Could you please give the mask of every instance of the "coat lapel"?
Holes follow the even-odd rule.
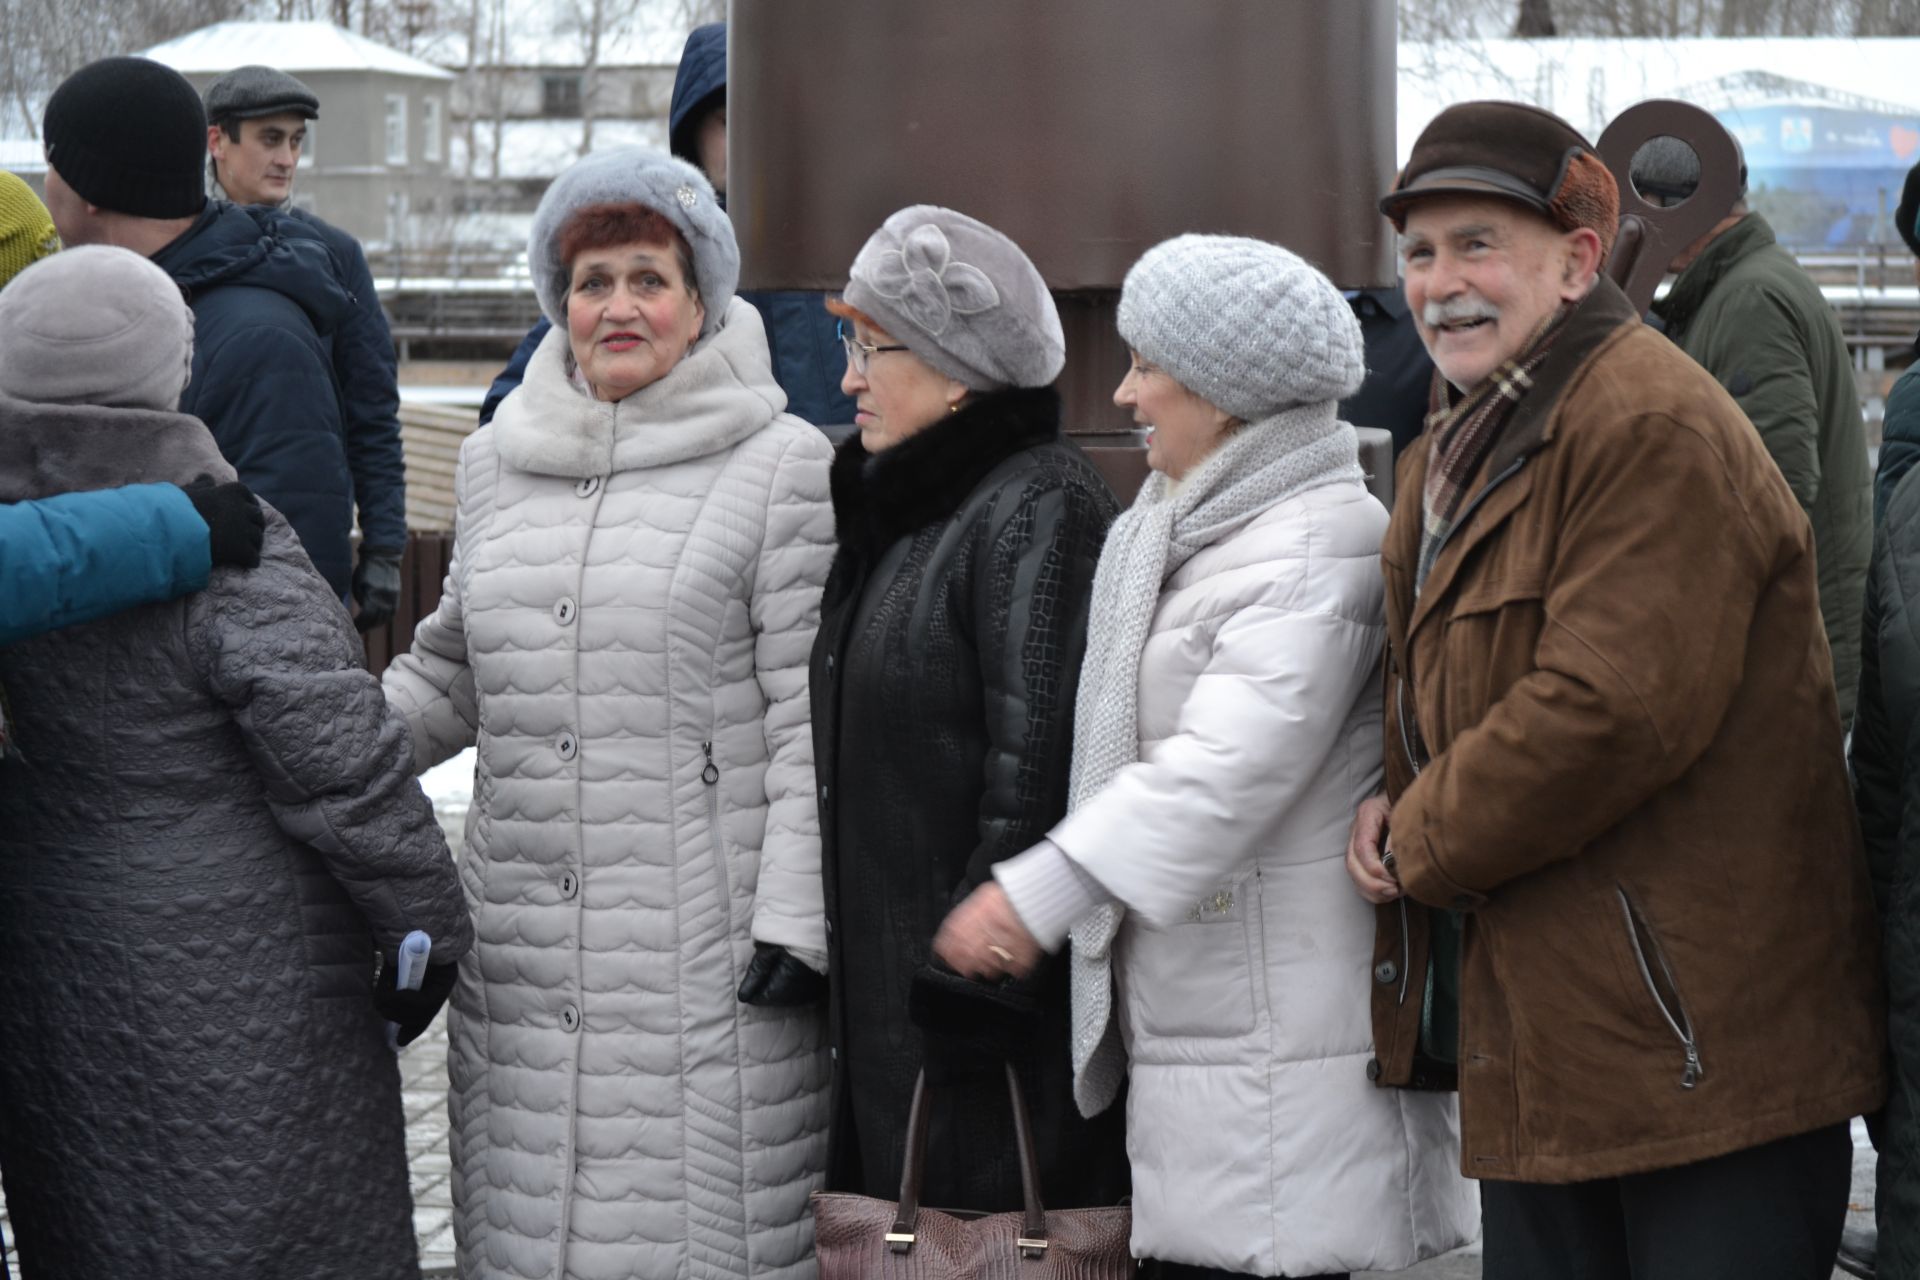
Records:
[[[1478,488],[1451,535],[1435,559],[1419,598],[1409,606],[1408,639],[1445,599],[1471,553],[1524,504],[1533,487],[1525,461],[1552,441],[1559,422],[1561,401],[1596,354],[1624,329],[1640,322],[1629,300],[1611,280],[1602,277],[1568,322],[1568,327],[1536,374],[1534,389],[1518,404],[1476,481]],[[1424,458],[1407,471],[1411,492],[1402,490],[1394,525],[1412,528],[1416,555],[1426,469]],[[1415,447],[1425,454],[1425,436]]]

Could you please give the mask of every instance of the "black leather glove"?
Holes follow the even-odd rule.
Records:
[[[363,632],[389,622],[396,612],[400,588],[400,568],[403,551],[399,550],[361,546],[351,583],[351,593],[359,608],[354,623]]]
[[[383,1018],[397,1026],[397,1043],[404,1047],[426,1030],[450,995],[457,979],[457,963],[429,963],[418,990],[396,990],[398,968],[396,956],[382,955],[380,971],[376,979],[373,994],[373,1005]]]
[[[211,476],[203,473],[182,489],[209,530],[211,559],[214,566],[226,565],[249,569],[259,566],[264,538],[265,518],[257,497],[239,481],[216,484]]]
[[[793,956],[785,947],[756,942],[754,955],[738,988],[738,998],[742,1003],[767,1007],[789,1007],[809,1005],[823,1001],[827,993],[827,979]]]

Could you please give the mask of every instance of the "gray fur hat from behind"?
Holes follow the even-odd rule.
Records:
[[[590,154],[567,169],[549,186],[534,215],[529,240],[528,256],[537,296],[546,317],[564,330],[570,279],[569,264],[560,259],[560,235],[571,215],[587,206],[610,203],[636,203],[661,214],[682,234],[691,250],[696,284],[705,311],[702,338],[718,326],[737,287],[740,257],[733,228],[706,178],[695,167],[649,147],[628,147]]]
[[[853,263],[843,301],[869,316],[928,365],[976,391],[1045,387],[1057,378],[1065,359],[1063,332],[1054,300],[1042,276],[1026,254],[1005,235],[970,216],[937,206],[918,205],[895,212],[866,242]]]
[[[115,246],[80,246],[44,258],[17,275],[0,294],[0,393],[28,402],[177,411],[191,368],[194,318],[178,286],[165,271],[138,253]]]
[[[1242,421],[1253,422],[1290,407],[1343,399],[1359,388],[1365,373],[1361,328],[1347,301],[1322,272],[1283,247],[1255,239],[1212,235],[1183,235],[1154,246],[1130,269],[1124,281],[1118,315],[1118,330],[1130,347],[1209,402]]]

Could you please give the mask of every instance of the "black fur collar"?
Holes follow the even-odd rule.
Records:
[[[1012,454],[1060,437],[1060,399],[1053,387],[1034,389],[1013,389],[979,395],[943,420],[878,455],[868,454],[856,433],[838,448],[831,472],[831,490],[841,556],[874,556],[900,537],[950,517],[959,508],[981,479]]]

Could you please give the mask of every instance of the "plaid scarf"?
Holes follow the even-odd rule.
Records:
[[[1573,308],[1563,306],[1546,319],[1519,353],[1502,363],[1482,382],[1453,401],[1453,389],[1436,369],[1425,428],[1430,454],[1423,496],[1423,526],[1415,583],[1416,598],[1422,588],[1440,548],[1454,524],[1467,497],[1467,486],[1480,468],[1516,406],[1533,385],[1532,374],[1547,357]]]

